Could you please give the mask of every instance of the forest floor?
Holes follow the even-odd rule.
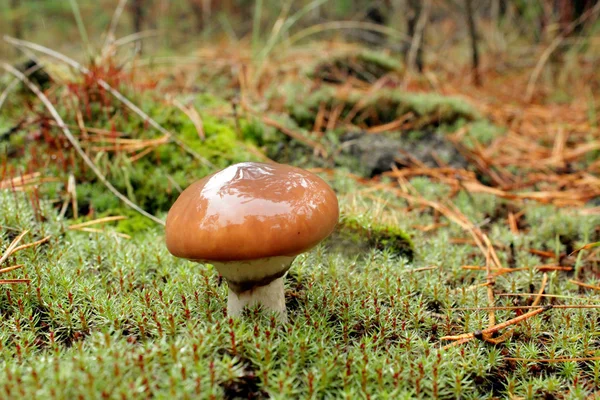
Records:
[[[596,70],[584,61],[563,71],[548,65],[534,81],[536,60],[519,69],[490,60],[482,66],[483,86],[472,85],[470,70],[435,60],[423,76],[408,71],[395,54],[337,42],[318,42],[261,55],[235,48],[205,47],[186,58],[142,58],[119,63],[116,50],[109,47],[90,64],[81,65],[26,42],[12,41],[16,46],[37,53],[44,67],[21,66],[58,116],[53,115],[40,97],[11,77],[20,75],[5,66],[0,91],[0,148],[2,156],[0,183],[0,393],[3,398],[395,398],[593,398],[600,394],[600,252],[594,244],[600,241],[600,140]],[[289,322],[280,324],[271,314],[255,308],[236,320],[226,316],[226,288],[211,266],[176,259],[165,250],[163,220],[180,191],[196,179],[233,163],[250,160],[284,162],[310,169],[327,180],[339,196],[341,225],[329,240],[297,258],[285,279]],[[548,84],[548,79],[562,80],[562,86]],[[111,187],[131,204],[121,201]]]

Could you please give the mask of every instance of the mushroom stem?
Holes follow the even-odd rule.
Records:
[[[265,309],[277,312],[282,321],[287,321],[283,277],[280,277],[263,286],[257,286],[249,290],[237,293],[232,290],[229,285],[228,304],[228,315],[233,316],[239,316],[245,306],[252,306],[258,304],[262,305]]]

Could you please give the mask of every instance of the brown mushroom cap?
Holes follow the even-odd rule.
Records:
[[[217,261],[231,261],[250,260],[278,256],[294,256],[312,248],[332,232],[338,220],[339,212],[336,195],[326,182],[310,172],[289,165],[247,162],[234,165],[197,181],[183,191],[168,213],[166,224],[166,241],[168,250],[175,256],[194,260]]]

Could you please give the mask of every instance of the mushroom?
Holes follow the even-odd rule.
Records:
[[[227,282],[229,291],[227,307],[229,315],[236,316],[248,305],[260,304],[266,309],[278,312],[282,320],[286,320],[286,314],[283,277],[298,254],[305,252],[315,246],[332,232],[338,220],[339,214],[338,202],[335,194],[328,184],[316,175],[302,169],[286,165],[245,162],[231,166],[197,181],[184,190],[169,211],[166,223],[166,243],[168,249],[174,256],[213,264]]]

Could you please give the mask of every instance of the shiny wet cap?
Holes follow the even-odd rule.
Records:
[[[213,261],[231,261],[250,260],[278,256],[294,256],[310,249],[330,234],[338,221],[339,211],[336,195],[328,184],[316,175],[302,169],[286,165],[247,162],[233,165],[223,170],[208,176],[194,183],[184,190],[169,211],[166,223],[166,241],[168,250],[175,256],[194,260]]]

